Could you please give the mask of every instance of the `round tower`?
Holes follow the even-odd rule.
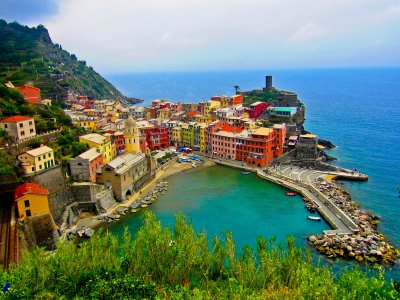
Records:
[[[139,153],[141,152],[140,147],[140,132],[135,121],[132,117],[129,117],[125,122],[125,126],[124,131],[125,141],[126,153]]]

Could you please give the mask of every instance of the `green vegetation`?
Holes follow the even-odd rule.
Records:
[[[95,99],[111,99],[123,100],[125,98],[115,87],[94,71],[92,67],[88,67],[85,61],[78,60],[74,54],[70,54],[59,45],[53,44],[46,28],[41,25],[31,28],[19,24],[15,22],[9,23],[0,19],[0,82],[6,82],[10,81],[17,86],[29,83],[41,89],[42,94],[42,98],[50,98],[54,100],[63,100],[69,91],[73,91],[80,94],[83,94]]]
[[[252,103],[260,101],[261,102],[272,102],[276,99],[274,99],[274,95],[269,91],[259,90],[254,90],[250,91],[242,92],[244,100],[243,99],[243,104],[246,106],[250,106]]]
[[[122,239],[100,230],[88,241],[77,245],[71,242],[60,243],[55,253],[46,253],[42,248],[26,254],[18,267],[11,267],[10,272],[1,274],[1,282],[9,282],[11,286],[10,290],[0,297],[4,299],[159,299],[398,299],[400,295],[395,289],[394,284],[386,282],[382,272],[370,276],[359,270],[345,270],[340,274],[335,274],[327,267],[311,265],[311,254],[295,247],[293,238],[288,238],[286,251],[272,239],[268,241],[261,237],[257,239],[256,251],[247,246],[238,253],[231,233],[225,233],[224,239],[215,236],[211,244],[204,233],[196,233],[185,217],[178,215],[174,229],[162,227],[153,214],[147,213],[143,226],[132,239],[127,230]]]

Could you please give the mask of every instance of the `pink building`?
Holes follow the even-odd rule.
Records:
[[[255,119],[259,118],[270,105],[266,102],[256,102],[252,104],[251,104],[249,108],[248,108],[245,110],[249,113],[249,117]]]

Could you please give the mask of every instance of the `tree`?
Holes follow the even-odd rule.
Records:
[[[73,142],[71,146],[71,148],[72,156],[75,157],[86,151],[88,149],[88,145],[80,142]]]

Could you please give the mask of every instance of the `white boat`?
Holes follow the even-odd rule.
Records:
[[[321,221],[321,218],[320,217],[308,216],[307,215],[307,219],[315,221]]]
[[[193,163],[192,166],[194,168],[198,167],[196,165],[196,164]]]

